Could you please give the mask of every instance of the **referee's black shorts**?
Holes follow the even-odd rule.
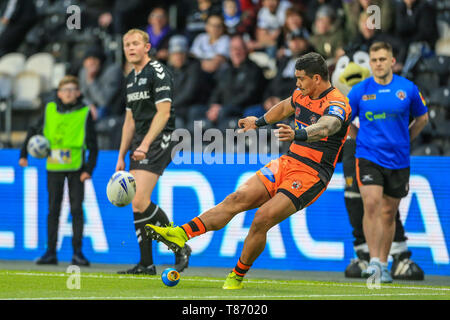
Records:
[[[378,185],[383,187],[383,193],[394,198],[403,198],[408,194],[409,190],[410,167],[399,169],[389,169],[381,166],[373,162],[363,158],[356,158],[356,175],[358,186],[365,185]]]
[[[170,163],[172,160],[172,150],[176,143],[169,138],[168,140],[169,135],[161,135],[151,144],[146,156],[143,160],[137,161],[133,160],[131,157],[133,153],[139,146],[139,144],[133,143],[133,146],[130,151],[130,166],[129,170],[143,170],[148,171],[154,173],[158,175],[162,175],[165,169]]]

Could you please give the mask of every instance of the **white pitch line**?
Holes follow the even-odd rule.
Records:
[[[133,296],[101,297],[92,296],[90,297],[56,297],[34,298],[14,298],[0,299],[1,300],[93,300],[97,299],[102,300],[110,300],[123,299],[130,300],[134,299],[139,300],[145,299],[150,300],[150,299],[157,300],[169,300],[173,299],[178,300],[205,299],[227,299],[227,296],[210,296],[206,297],[202,296],[142,296]],[[347,297],[378,297],[401,296],[422,296],[422,294],[416,293],[400,293],[396,294],[328,294],[322,295],[318,294],[314,295],[272,295],[250,296],[239,296],[238,299],[250,299],[273,298],[327,298],[338,297],[342,298]],[[446,294],[440,293],[431,293],[430,295],[437,296]]]
[[[351,284],[341,283],[343,284],[335,283],[313,283],[315,282],[309,283],[291,283],[287,282],[282,284],[287,284],[303,286],[315,286],[338,287],[346,287],[363,288],[367,288],[367,285],[363,284],[360,285],[356,284]],[[382,285],[383,288],[388,289],[404,289],[421,290],[444,291],[450,291],[450,288],[423,287],[405,286],[390,286],[392,285],[384,286]],[[271,283],[275,284],[279,282],[272,280],[248,280],[249,282],[262,283]]]
[[[310,282],[306,283],[298,282],[293,282],[285,280],[265,280],[247,279],[245,282],[259,284],[282,284],[296,286],[309,286],[342,287],[363,288],[367,288],[367,285],[363,284],[359,285],[360,284],[341,283],[343,284],[335,283],[322,283]],[[129,279],[149,281],[150,280],[156,280],[161,281],[159,277],[137,276],[113,276],[89,274],[81,274],[81,277],[89,278],[110,279]],[[71,274],[63,273],[46,273],[24,272],[8,272],[8,271],[3,274],[7,275],[35,276],[58,277],[67,277]],[[418,287],[412,286],[393,286],[389,285],[387,286],[381,286],[385,289],[401,289],[420,290],[443,291],[450,291],[450,288],[427,287],[423,286]],[[188,278],[182,278],[183,281],[202,282],[223,282],[223,280],[213,279],[206,279],[192,278],[186,277]],[[0,271],[0,277],[2,274]]]

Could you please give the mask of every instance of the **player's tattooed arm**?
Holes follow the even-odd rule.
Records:
[[[318,141],[329,136],[334,134],[341,129],[341,121],[337,117],[324,115],[316,123],[309,126],[303,129],[294,130],[293,128],[286,124],[280,123],[276,125],[280,128],[275,131],[276,138],[277,136],[280,141],[290,141],[294,140],[312,142]]]
[[[341,121],[337,117],[324,115],[316,123],[309,126],[305,128],[307,135],[307,142],[315,142],[332,135],[338,132],[341,128]]]

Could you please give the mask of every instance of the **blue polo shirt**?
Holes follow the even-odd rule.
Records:
[[[386,85],[380,85],[371,77],[354,86],[348,95],[349,102],[352,109],[352,119],[359,117],[360,126],[356,141],[356,157],[369,160],[383,167],[391,169],[402,169],[410,166],[410,144],[409,125],[410,117],[416,118],[426,113],[427,109],[425,101],[414,83],[400,76],[394,74],[391,82]]]

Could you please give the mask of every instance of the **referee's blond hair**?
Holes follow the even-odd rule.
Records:
[[[137,34],[141,35],[142,39],[144,43],[149,43],[149,37],[148,33],[142,30],[135,28],[133,29],[131,29],[128,31],[123,35],[123,39],[128,36],[133,34]]]

